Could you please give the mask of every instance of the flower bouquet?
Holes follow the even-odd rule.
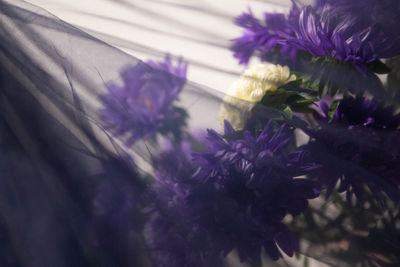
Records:
[[[11,145],[5,146],[4,187],[13,189],[0,193],[5,208],[0,208],[0,232],[5,234],[3,247],[10,253],[3,263],[9,266],[52,266],[61,259],[73,266],[256,266],[323,266],[400,266],[400,114],[399,109],[400,3],[396,0],[318,0],[308,5],[293,0],[289,13],[265,13],[263,19],[256,17],[250,9],[235,18],[234,23],[242,28],[242,35],[232,41],[233,56],[247,68],[223,95],[197,86],[186,79],[189,64],[181,57],[176,61],[169,55],[162,61],[138,62],[73,28],[68,28],[57,20],[51,21],[46,39],[59,27],[68,32],[70,46],[81,44],[81,38],[96,48],[80,55],[77,63],[51,46],[45,48],[52,60],[43,64],[36,62],[24,46],[7,50],[11,43],[6,43],[0,52],[2,91],[2,137]],[[102,69],[84,68],[101,48],[114,60]],[[20,8],[0,3],[8,13],[4,17],[15,19],[22,15]],[[43,13],[36,21],[22,20],[26,28],[48,22],[49,18]],[[30,256],[37,243],[38,252],[48,248],[50,256],[36,259]],[[26,221],[37,214],[51,220],[39,226]],[[25,228],[34,235],[26,245],[20,229]],[[20,207],[12,201],[26,191]],[[11,177],[22,177],[28,182],[12,182]],[[19,248],[26,248],[31,253],[19,254]],[[81,65],[87,75],[73,69]],[[82,96],[94,93],[96,97],[88,100]],[[25,188],[38,188],[39,196]],[[40,228],[47,225],[50,233]],[[14,164],[19,159],[20,170]],[[29,215],[21,219],[20,212]],[[13,215],[11,207],[19,212]]]

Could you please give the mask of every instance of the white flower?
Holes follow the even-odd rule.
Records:
[[[290,75],[290,69],[286,66],[267,64],[259,64],[245,71],[243,75],[227,90],[227,94],[221,107],[219,119],[223,123],[224,120],[228,120],[235,129],[238,130],[243,128],[250,113],[250,111],[254,104],[260,101],[266,93],[268,91],[276,90],[278,87],[288,83],[296,79],[295,75]]]
[[[237,81],[228,89],[227,94],[234,97],[247,101],[255,103],[260,101],[267,91],[276,90],[278,87],[296,79],[295,75],[290,75],[290,69],[286,66],[267,64],[259,64],[245,71],[238,81]]]

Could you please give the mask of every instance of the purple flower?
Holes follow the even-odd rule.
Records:
[[[335,12],[337,16],[330,18],[332,22],[337,23],[338,21],[352,19],[354,28],[364,28],[371,27],[373,30],[382,31],[388,34],[394,34],[395,32],[399,33],[398,27],[392,27],[398,25],[400,19],[398,15],[400,8],[400,2],[396,0],[384,0],[380,1],[370,0],[317,0],[314,7],[318,10],[330,9],[330,12]],[[352,30],[347,27],[348,32]],[[351,32],[346,33],[351,35]]]
[[[188,152],[183,152],[182,148],[176,149],[156,165],[158,170],[159,177],[155,186],[164,206],[158,213],[150,228],[153,232],[155,248],[160,248],[159,255],[163,255],[164,262],[175,263],[167,266],[221,266],[222,258],[236,248],[242,261],[259,262],[262,246],[275,261],[281,256],[277,245],[287,254],[291,256],[298,248],[297,239],[281,221],[287,214],[298,215],[306,209],[308,204],[307,200],[318,196],[319,192],[314,182],[306,179],[294,178],[306,174],[317,167],[313,164],[307,164],[305,160],[307,154],[304,150],[291,153],[286,152],[291,144],[293,133],[283,125],[274,133],[271,121],[256,139],[246,130],[240,139],[228,140],[213,130],[208,130],[207,138],[208,150],[194,154],[192,163],[187,158]],[[224,130],[227,136],[237,134],[227,122]]]
[[[197,169],[191,160],[192,147],[186,140],[178,144],[169,142],[165,145],[164,150],[159,154],[154,163],[156,180],[153,186],[153,193],[156,200],[155,211],[154,215],[148,223],[146,229],[146,235],[150,252],[155,266],[171,267],[192,266],[209,266],[214,260],[216,264],[211,266],[221,266],[221,258],[213,247],[211,240],[202,240],[199,232],[196,232],[195,227],[190,221],[187,202],[186,198],[195,185],[192,175]]]
[[[183,109],[175,106],[173,104],[185,83],[186,72],[187,66],[180,60],[177,66],[173,66],[169,56],[167,56],[164,62],[158,62],[149,61],[148,64],[140,63],[135,66],[127,68],[121,72],[121,77],[123,82],[122,86],[111,84],[107,87],[109,92],[101,97],[104,107],[101,111],[101,116],[105,123],[105,128],[109,130],[115,135],[128,135],[126,142],[127,145],[131,145],[139,139],[154,135],[158,131],[163,134],[167,134],[172,133],[176,138],[180,136],[180,127],[185,124],[186,113]]]
[[[400,38],[398,32],[393,31],[390,27],[380,27],[384,22],[392,23],[390,19],[386,19],[382,16],[380,8],[374,8],[370,5],[369,13],[367,13],[365,8],[357,9],[361,2],[353,1],[319,1],[315,7],[309,6],[302,8],[297,21],[293,19],[290,24],[294,34],[285,36],[286,41],[282,41],[283,44],[291,46],[296,49],[306,51],[315,56],[320,57],[331,57],[340,61],[349,62],[358,69],[364,72],[366,71],[366,65],[380,58],[388,58],[400,54]],[[374,20],[375,14],[383,20],[378,23]],[[387,14],[394,12],[384,10],[383,14]],[[389,14],[391,18],[395,18],[393,14]],[[395,21],[400,21],[397,17]]]
[[[366,187],[370,190],[378,201],[382,201],[385,194],[395,201],[399,200],[398,186],[400,185],[400,133],[398,129],[400,122],[400,115],[395,115],[392,107],[384,107],[380,102],[359,97],[349,97],[342,100],[338,106],[330,122],[328,117],[329,107],[324,101],[319,102],[322,113],[315,116],[320,125],[320,129],[310,132],[312,141],[302,148],[311,151],[311,156],[315,162],[323,166],[312,174],[328,189],[328,196],[340,179],[339,192],[346,192],[348,201],[350,201],[353,194],[360,200],[364,197]]]
[[[239,59],[240,64],[247,64],[251,56],[257,51],[263,55],[275,48],[279,48],[282,55],[289,57],[293,59],[296,58],[297,50],[290,46],[284,44],[279,40],[281,39],[280,34],[293,35],[293,32],[289,26],[289,21],[296,17],[298,10],[296,5],[294,5],[288,17],[280,13],[264,13],[264,23],[256,19],[249,8],[248,13],[243,13],[235,19],[235,23],[244,29],[242,36],[234,40],[232,48],[235,57]]]
[[[136,265],[141,266],[145,260],[145,256],[142,242],[139,237],[143,227],[146,217],[142,210],[145,202],[147,188],[145,184],[141,179],[132,160],[127,155],[104,160],[102,165],[101,172],[97,173],[95,178],[98,183],[94,193],[93,204],[93,220],[91,226],[92,230],[91,234],[94,245],[102,263],[108,266],[112,265],[125,266]]]

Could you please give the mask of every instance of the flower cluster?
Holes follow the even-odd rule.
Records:
[[[358,199],[362,200],[366,185],[378,201],[384,200],[383,192],[394,201],[400,200],[398,189],[400,182],[399,174],[400,170],[400,133],[398,129],[400,122],[400,115],[395,115],[392,107],[385,107],[377,101],[359,97],[348,97],[340,101],[334,115],[329,118],[329,106],[325,101],[320,102],[321,113],[315,116],[321,128],[309,132],[313,140],[302,148],[311,151],[312,158],[322,166],[312,175],[319,179],[327,188],[329,194],[340,179],[339,193],[346,191],[349,202],[353,193]]]
[[[288,16],[278,13],[272,14],[266,13],[266,25],[262,25],[251,13],[245,13],[236,19],[236,24],[246,29],[243,35],[235,41],[232,49],[241,63],[247,63],[251,55],[257,50],[264,54],[274,47],[280,47],[281,53],[292,55],[293,60],[298,51],[305,51],[316,57],[328,57],[351,64],[361,71],[365,72],[368,64],[380,58],[389,58],[400,54],[400,33],[397,26],[400,21],[398,14],[399,4],[396,0],[375,1],[371,0],[365,1],[354,0],[350,1],[344,0],[335,1],[331,0],[318,0],[315,5],[299,8],[294,4]]]
[[[108,94],[100,96],[104,106],[101,115],[106,124],[105,128],[115,135],[123,135],[128,146],[141,138],[154,137],[157,132],[165,135],[164,147],[160,153],[152,153],[154,182],[149,188],[142,187],[151,201],[144,211],[136,209],[141,195],[132,194],[137,186],[122,178],[99,187],[95,201],[100,231],[111,225],[118,225],[115,240],[135,243],[133,239],[124,237],[123,233],[135,231],[145,225],[144,235],[149,253],[156,266],[224,266],[224,260],[229,253],[236,251],[241,261],[256,265],[263,249],[273,261],[282,257],[281,251],[290,256],[299,249],[296,235],[285,224],[285,218],[304,214],[305,224],[317,225],[330,220],[322,207],[316,212],[307,208],[309,200],[318,197],[322,188],[341,205],[343,196],[332,192],[337,187],[351,205],[355,198],[358,204],[380,205],[400,203],[400,112],[383,101],[387,95],[383,83],[376,74],[390,71],[380,59],[400,55],[399,4],[397,0],[335,0],[316,0],[314,5],[299,7],[294,1],[289,15],[266,13],[263,21],[256,19],[250,10],[236,18],[235,23],[244,29],[243,35],[235,40],[232,49],[241,64],[248,64],[250,57],[258,51],[264,61],[277,51],[279,60],[293,61],[282,65],[260,64],[250,68],[229,88],[220,108],[219,118],[224,127],[224,135],[209,129],[205,138],[182,133],[187,115],[185,110],[174,105],[185,82],[187,67],[181,60],[175,67],[168,56],[165,61],[141,63],[122,72],[122,85],[110,84]],[[330,103],[321,99],[327,90],[334,97]],[[146,214],[146,218],[130,225],[132,213],[139,218]],[[107,238],[99,234],[98,243],[100,247]],[[285,64],[298,71],[294,76]],[[311,106],[318,101],[320,106],[314,110]],[[319,215],[322,221],[314,220],[313,215]],[[294,142],[295,130],[298,137],[298,143]],[[369,205],[356,205],[362,209]],[[112,184],[120,189],[113,190]]]
[[[182,109],[173,105],[185,83],[186,72],[187,66],[180,60],[177,66],[173,66],[169,57],[167,57],[164,62],[158,62],[149,61],[148,64],[140,63],[135,66],[126,68],[121,74],[123,85],[110,84],[108,87],[108,93],[101,96],[101,100],[105,107],[101,112],[101,116],[105,123],[105,128],[109,130],[115,135],[119,135],[128,134],[126,144],[131,145],[136,141],[141,138],[152,136],[158,131],[165,134],[171,133],[175,136],[180,136],[179,129],[185,122],[186,112]]]
[[[220,260],[236,248],[242,261],[254,262],[258,261],[263,247],[272,259],[277,259],[281,256],[277,245],[290,257],[297,248],[296,238],[282,222],[287,213],[296,216],[306,209],[308,204],[307,200],[317,197],[319,193],[318,188],[314,182],[303,178],[294,178],[305,174],[317,168],[316,164],[306,164],[306,151],[287,152],[292,140],[293,133],[284,125],[274,132],[271,121],[256,139],[247,131],[238,139],[228,140],[213,130],[208,130],[207,138],[208,150],[193,154],[193,163],[186,159],[187,152],[183,153],[174,148],[175,158],[174,163],[166,157],[157,165],[158,173],[163,174],[156,182],[157,197],[162,199],[164,206],[150,226],[154,236],[153,249],[158,250],[163,260],[169,259],[172,266],[200,266],[221,265]],[[225,127],[225,135],[235,134],[232,127],[226,122]],[[189,173],[198,167],[194,175]]]
[[[284,85],[296,79],[295,75],[291,75],[288,67],[279,65],[267,64],[259,64],[248,69],[244,73],[227,91],[227,95],[222,103],[219,118],[222,124],[225,119],[230,122],[234,129],[238,130],[243,128],[252,108],[254,104],[260,102],[266,92],[275,90],[280,86]]]
[[[155,201],[155,213],[147,225],[146,230],[146,235],[149,249],[153,260],[156,266],[170,267],[191,266],[221,266],[221,259],[218,255],[217,251],[213,249],[213,243],[201,239],[201,234],[190,221],[188,214],[189,207],[186,199],[195,186],[194,182],[191,178],[196,168],[191,160],[192,146],[187,140],[180,143],[175,143],[167,142],[164,146],[163,150],[154,161],[155,171],[155,182],[152,187]],[[217,264],[210,264],[213,262]]]

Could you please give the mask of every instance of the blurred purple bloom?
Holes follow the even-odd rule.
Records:
[[[208,218],[198,218],[199,223],[205,225],[211,235],[216,237],[222,250],[225,254],[236,248],[242,261],[257,261],[263,246],[271,258],[276,260],[281,256],[276,244],[290,257],[297,248],[297,241],[293,234],[287,229],[282,220],[286,214],[298,215],[307,208],[307,200],[318,196],[314,183],[305,179],[294,179],[293,177],[304,175],[317,167],[313,164],[306,164],[304,160],[307,153],[303,150],[287,154],[287,149],[293,137],[293,133],[283,125],[274,133],[270,121],[256,139],[246,130],[242,138],[228,141],[211,129],[208,133],[208,138],[209,151],[194,155],[194,161],[201,167],[193,178],[198,181],[201,191],[193,192],[188,200],[193,210],[193,214],[208,214]],[[225,127],[225,135],[233,132],[232,127],[226,122]],[[204,195],[210,196],[207,201],[201,200]]]
[[[388,34],[394,34],[395,32],[399,33],[399,28],[393,26],[397,26],[400,20],[398,13],[400,10],[400,2],[396,0],[383,0],[379,1],[371,0],[317,0],[314,7],[319,10],[329,9],[330,12],[335,12],[337,16],[329,18],[334,24],[341,20],[348,19],[353,19],[353,27],[360,29],[370,27],[377,31],[382,31]],[[348,32],[352,30],[347,27]],[[351,32],[347,33],[351,35]]]
[[[399,18],[394,16],[392,10],[382,10],[379,4],[374,6],[370,5],[367,9],[365,7],[358,9],[360,5],[361,1],[319,1],[315,7],[309,6],[302,8],[297,21],[293,20],[290,24],[294,34],[286,36],[283,44],[291,46],[299,50],[304,50],[315,56],[322,57],[331,57],[341,61],[349,62],[361,71],[365,72],[367,64],[379,58],[388,58],[400,54],[400,38],[397,31],[386,27],[380,27],[383,23],[393,24],[392,18],[399,23]],[[375,15],[382,19],[378,24],[374,19]],[[385,18],[384,14],[388,14],[390,18]],[[386,31],[383,29],[390,29]]]
[[[294,59],[298,51],[291,46],[289,46],[280,42],[281,37],[279,35],[283,33],[288,36],[293,35],[293,32],[289,26],[289,21],[296,17],[298,12],[297,6],[294,5],[288,17],[280,13],[264,13],[264,23],[256,19],[249,8],[248,13],[243,13],[235,19],[235,23],[244,29],[242,36],[234,40],[232,48],[235,57],[239,59],[240,64],[247,64],[251,56],[257,51],[264,54],[279,46],[280,54]]]
[[[340,179],[339,193],[346,191],[349,202],[353,193],[360,201],[364,195],[366,185],[378,201],[383,200],[383,192],[394,201],[400,201],[398,187],[400,183],[400,133],[398,129],[400,122],[400,114],[395,115],[392,107],[384,107],[380,102],[359,97],[349,97],[342,100],[338,106],[330,123],[328,118],[329,106],[322,100],[319,105],[323,113],[315,116],[320,125],[320,129],[309,132],[313,140],[302,148],[309,150],[315,162],[323,166],[314,172],[313,176],[317,177],[327,188],[329,195]]]
[[[186,75],[187,65],[180,60],[176,66],[173,66],[170,57],[166,57],[165,61],[161,62],[156,62],[150,61],[146,64],[142,62],[135,66],[126,68],[121,74],[123,85],[110,84],[108,87],[109,93],[101,96],[104,107],[101,111],[101,117],[106,123],[105,128],[109,130],[115,135],[129,134],[126,145],[131,145],[138,139],[153,135],[158,131],[165,134],[172,133],[176,136],[180,134],[176,132],[184,122],[186,115],[184,110],[173,105],[186,81]]]
[[[297,239],[281,221],[287,214],[298,215],[306,209],[308,204],[307,200],[320,195],[315,183],[306,179],[292,178],[308,173],[316,168],[316,164],[306,164],[306,151],[286,152],[294,134],[284,126],[274,133],[270,122],[256,139],[247,130],[241,139],[229,140],[212,130],[208,130],[207,141],[209,150],[193,154],[193,163],[187,159],[188,152],[184,152],[183,147],[174,150],[156,164],[158,176],[156,185],[158,198],[163,199],[164,207],[151,225],[154,238],[154,248],[160,248],[160,255],[164,255],[164,262],[174,262],[174,264],[164,266],[221,266],[221,260],[234,249],[237,250],[242,261],[255,262],[259,261],[262,246],[275,261],[281,256],[277,245],[287,254],[291,256],[298,248]],[[229,135],[234,129],[226,122],[225,133]]]
[[[374,99],[369,99],[361,97],[347,97],[341,101],[334,115],[332,122],[347,125],[352,128],[355,127],[365,127],[377,130],[388,129],[386,130],[394,131],[400,126],[400,114],[394,115],[394,109],[389,106],[384,107],[384,103],[378,101]],[[327,107],[322,101],[319,105],[323,107],[324,112],[327,112]]]
[[[191,159],[192,147],[186,140],[178,144],[169,142],[164,146],[164,150],[160,153],[154,163],[156,180],[153,186],[154,198],[156,199],[155,214],[147,225],[147,234],[148,246],[155,266],[169,267],[194,266],[208,266],[215,260],[215,264],[210,266],[221,266],[221,258],[218,253],[214,248],[211,240],[203,240],[190,221],[186,199],[191,190],[195,187],[195,183],[191,178],[196,169]]]
[[[145,184],[141,179],[132,160],[126,155],[113,158],[103,161],[102,167],[102,171],[96,175],[96,180],[99,184],[95,189],[95,193],[93,201],[93,210],[92,233],[94,246],[98,252],[102,263],[108,266],[116,265],[119,266],[132,266],[132,264],[142,265],[145,260],[144,248],[140,238],[140,233],[147,218],[141,209],[144,205],[147,188]]]

